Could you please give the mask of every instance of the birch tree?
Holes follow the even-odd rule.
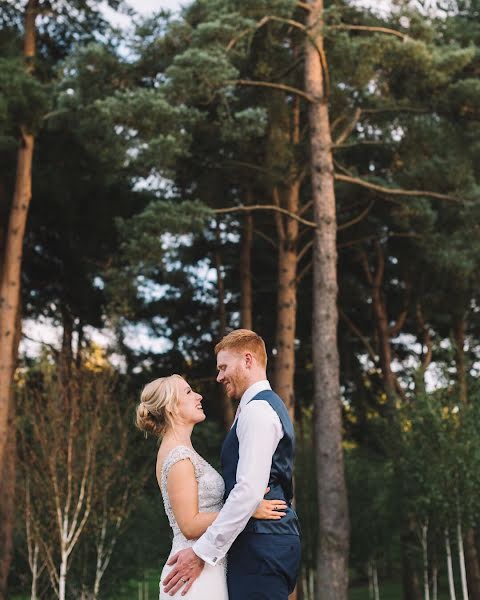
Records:
[[[68,598],[68,576],[73,554],[83,534],[93,507],[97,458],[102,433],[101,426],[102,415],[108,410],[109,396],[106,381],[86,373],[70,382],[68,390],[59,382],[51,366],[44,374],[39,388],[26,384],[21,393],[21,410],[24,421],[22,463],[31,488],[35,488],[35,495],[30,495],[29,508],[38,527],[36,541],[40,544],[39,553],[46,565],[52,590],[60,600]]]

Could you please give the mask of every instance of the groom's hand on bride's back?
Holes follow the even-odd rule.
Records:
[[[165,592],[173,595],[183,587],[182,595],[186,594],[194,582],[200,575],[204,567],[204,562],[201,558],[197,556],[191,548],[188,548],[180,551],[171,557],[167,564],[174,567],[162,582]]]
[[[256,510],[251,517],[258,519],[278,520],[286,515],[286,511],[288,507],[286,502],[282,500],[268,500],[264,498],[258,505]],[[270,487],[266,487],[265,496],[270,491]]]

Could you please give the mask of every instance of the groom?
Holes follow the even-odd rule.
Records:
[[[172,557],[168,564],[175,566],[163,583],[166,592],[175,593],[184,586],[182,594],[186,593],[201,572],[205,562],[213,566],[228,553],[227,583],[230,600],[286,600],[295,587],[300,561],[300,543],[298,519],[291,505],[293,494],[292,482],[294,453],[294,431],[285,404],[272,390],[266,376],[267,356],[263,339],[251,330],[240,329],[232,332],[223,338],[215,348],[218,372],[217,381],[224,385],[228,397],[240,400],[234,423],[224,442],[221,455],[225,490],[225,504],[214,522],[192,547],[182,550]],[[287,504],[286,514],[280,520],[257,520],[251,518],[263,496],[267,485],[270,489],[266,497],[272,499],[283,499]]]

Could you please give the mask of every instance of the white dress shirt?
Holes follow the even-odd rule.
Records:
[[[239,444],[239,458],[236,475],[236,483],[219,514],[212,524],[193,546],[194,552],[208,564],[214,565],[225,556],[236,538],[243,530],[264,496],[269,480],[273,454],[284,434],[279,417],[267,401],[249,401],[262,391],[272,389],[267,379],[252,384],[242,396],[235,420],[238,420],[236,432]]]

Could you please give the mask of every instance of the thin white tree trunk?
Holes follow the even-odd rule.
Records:
[[[62,550],[61,555],[61,560],[59,578],[59,600],[66,600],[66,589],[67,567],[67,554],[65,550]]]
[[[432,569],[432,600],[438,600],[438,569],[435,565]]]
[[[466,572],[465,560],[463,540],[462,529],[460,521],[458,521],[457,526],[457,538],[460,568],[463,600],[468,600],[469,596],[468,595]]]
[[[32,571],[32,575],[31,596],[31,600],[37,600],[37,582],[39,573],[38,570],[38,553],[39,549],[36,543],[33,552]]]
[[[428,522],[422,526],[422,548],[423,560],[424,582],[424,600],[430,600],[429,578],[428,559]]]
[[[453,569],[452,558],[450,542],[449,533],[447,528],[445,531],[445,543],[447,559],[447,566],[448,576],[449,590],[450,600],[456,600],[455,585],[454,586]]]
[[[378,579],[378,572],[377,568],[376,561],[373,561],[372,566],[373,582],[374,596],[374,600],[380,600],[379,588]]]
[[[315,578],[314,580],[315,573],[313,569],[309,569],[309,598],[312,600],[314,599],[315,585]]]
[[[368,561],[368,580],[369,598],[370,600],[374,600],[374,593],[373,576],[373,572],[372,561]]]

